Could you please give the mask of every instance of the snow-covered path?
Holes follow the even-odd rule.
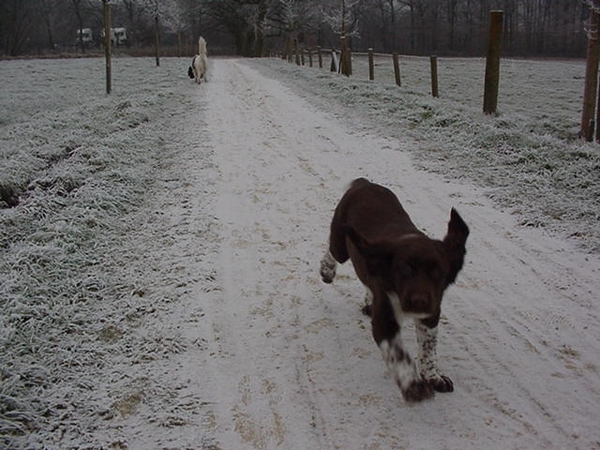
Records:
[[[196,295],[211,325],[203,324],[209,354],[197,371],[211,417],[206,430],[218,449],[384,448],[597,448],[600,444],[598,426],[600,396],[598,308],[594,301],[600,283],[599,259],[579,254],[566,245],[516,227],[511,217],[495,211],[485,198],[470,186],[451,184],[414,169],[402,148],[411,144],[355,132],[306,103],[278,82],[265,78],[238,60],[215,60],[211,80],[197,95],[206,95],[208,136],[221,174],[215,202],[220,228],[220,251],[216,265],[218,289]],[[348,182],[359,175],[386,184],[398,193],[416,222],[437,238],[443,235],[450,207],[456,205],[471,227],[467,264],[457,283],[446,295],[441,330],[440,365],[455,382],[456,391],[419,405],[406,406],[389,376],[370,335],[369,322],[359,313],[363,293],[350,268],[345,266],[333,287],[321,284],[317,273],[318,262],[324,250],[331,212]]]

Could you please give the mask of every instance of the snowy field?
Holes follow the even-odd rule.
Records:
[[[270,449],[600,449],[600,320],[598,298],[600,287],[600,162],[598,145],[576,141],[584,70],[583,62],[503,61],[498,116],[481,115],[484,61],[476,59],[440,59],[440,99],[429,97],[428,58],[402,58],[403,88],[382,76],[374,83],[366,81],[366,68],[357,59],[352,79],[275,60],[214,59],[209,83],[198,86],[186,77],[188,59],[163,58],[158,69],[151,58],[113,60],[113,95],[104,94],[104,62],[99,59],[0,61],[0,288],[0,449],[192,449],[215,450]],[[440,367],[453,379],[456,391],[417,405],[406,405],[386,369],[360,309],[364,293],[351,268],[343,265],[334,285],[323,285],[317,275],[333,208],[350,180],[363,175],[396,191],[417,225],[433,236],[442,238],[452,205],[457,208],[471,229],[465,267],[443,303],[439,350]],[[380,71],[392,64],[378,59]]]

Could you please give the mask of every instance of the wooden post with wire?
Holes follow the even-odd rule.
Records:
[[[399,63],[399,58],[398,53],[393,53],[393,63],[394,69],[395,81],[396,85],[400,87],[401,85],[401,79]]]
[[[599,36],[600,14],[591,7],[587,27],[588,38],[586,62],[586,71],[583,98],[583,105],[580,131],[579,136],[584,139],[591,142],[594,135],[594,124],[596,126],[596,139],[599,140],[598,122],[594,123],[594,112],[596,108],[596,104],[599,57]]]
[[[438,79],[437,60],[437,56],[434,55],[430,57],[431,82],[431,90],[432,96],[437,98],[439,96],[438,85]]]
[[[112,86],[111,54],[111,36],[110,3],[109,5],[110,0],[103,0],[103,7],[104,29],[105,58],[106,72],[106,90],[107,94],[111,94]]]
[[[352,74],[351,52],[348,46],[346,35],[342,35],[340,41],[341,39],[341,44],[340,67],[340,73],[346,76],[351,76]]]
[[[483,110],[485,114],[496,114],[499,88],[500,64],[501,43],[503,22],[503,11],[490,11],[490,19],[488,45],[486,64],[484,96],[484,103]]]
[[[155,12],[154,20],[155,24],[154,30],[155,34],[155,58],[156,66],[159,67],[160,65],[160,42],[159,21],[159,17],[158,8]]]
[[[374,79],[374,55],[373,48],[369,48],[368,51],[369,72],[369,80],[373,81]]]

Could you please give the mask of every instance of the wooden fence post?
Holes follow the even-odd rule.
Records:
[[[323,69],[323,62],[321,48],[322,47],[318,46],[317,49],[319,65],[319,68]]]
[[[159,23],[159,19],[158,10],[155,14],[154,21],[155,25],[154,29],[155,37],[155,58],[156,66],[159,67],[160,65],[160,38]]]
[[[439,96],[438,87],[438,81],[437,60],[437,56],[433,55],[430,58],[431,81],[431,88],[432,96],[437,98]]]
[[[374,57],[373,48],[369,48],[368,51],[369,72],[369,80],[373,81],[374,79]]]
[[[313,68],[313,63],[312,50],[309,49],[308,51],[309,63],[309,67]]]
[[[485,114],[494,114],[497,109],[500,63],[500,56],[502,32],[503,20],[503,11],[490,11],[490,20],[488,46],[488,50],[486,62],[485,84],[484,93],[484,103],[483,110]]]
[[[401,78],[399,64],[399,58],[397,53],[393,53],[393,60],[395,79],[396,85],[400,87],[401,85]]]
[[[302,49],[301,50],[301,65],[304,66],[305,64],[305,52],[304,48]]]
[[[599,35],[600,15],[592,8],[589,15],[588,30],[587,56],[585,82],[584,87],[582,116],[581,120],[580,137],[589,141],[593,141],[594,127],[594,113],[596,102],[599,56]],[[596,120],[596,129],[597,141],[599,130],[598,123]]]
[[[597,143],[600,143],[600,126],[597,125],[600,124],[600,91],[599,89],[597,93],[596,108],[595,135],[595,139]]]
[[[347,44],[347,40],[344,34],[341,38],[341,53],[340,60],[341,74],[348,76],[352,75],[352,71],[351,54],[350,50]]]
[[[353,74],[352,59],[352,51],[348,46],[346,52],[346,57],[347,59],[346,63],[348,70],[347,76],[351,76]]]
[[[110,6],[108,2],[110,0],[103,0],[104,31],[105,37],[104,43],[105,45],[105,55],[106,77],[106,90],[107,94],[111,94],[112,86],[111,54],[111,39],[110,30],[111,26],[110,13]]]

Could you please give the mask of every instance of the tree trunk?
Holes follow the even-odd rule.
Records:
[[[53,30],[50,19],[51,9],[48,5],[46,0],[42,0],[43,13],[44,17],[44,23],[46,28],[46,32],[48,37],[48,46],[52,52],[56,52],[56,48],[53,35]]]
[[[456,20],[456,16],[457,0],[449,0],[448,10],[449,32],[449,48],[450,52],[455,52],[455,36]]]

